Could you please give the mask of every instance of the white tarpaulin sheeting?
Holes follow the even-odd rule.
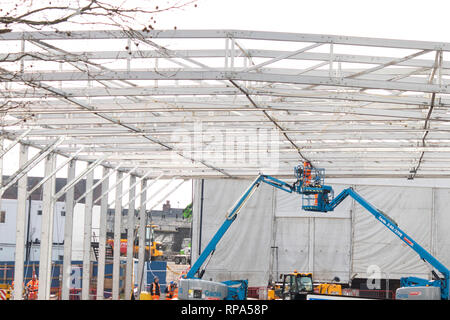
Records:
[[[271,237],[273,221],[273,189],[266,185],[261,185],[251,198],[241,210],[239,215],[224,236],[217,247],[215,252],[208,265],[207,271],[203,278],[207,280],[211,278],[218,281],[237,279],[250,279],[257,283],[267,283],[269,261],[270,257]],[[201,248],[203,249],[225,220],[225,216],[229,208],[234,205],[236,201],[247,188],[251,182],[234,180],[225,183],[208,180],[205,183],[203,198],[202,223],[200,228],[199,200],[200,193],[195,192],[194,201],[194,210],[193,227],[192,252],[194,262],[198,254],[199,235],[201,239]],[[198,190],[200,183],[196,183],[196,191]]]
[[[262,184],[249,201],[223,238],[209,264],[204,279],[213,279],[219,281],[234,279],[249,279],[250,286],[267,286],[270,276],[277,277],[279,273],[291,272],[295,269],[301,272],[313,272],[314,278],[320,281],[329,281],[337,276],[342,281],[348,281],[353,275],[362,278],[370,276],[367,272],[375,266],[381,273],[382,278],[398,279],[403,276],[418,276],[428,278],[430,268],[403,242],[379,222],[367,211],[350,197],[345,200],[332,212],[325,213],[305,212],[301,210],[301,195],[288,193]],[[409,235],[445,265],[450,266],[450,217],[447,213],[450,202],[450,189],[425,187],[381,186],[353,186],[355,190],[374,206],[383,211],[398,223],[401,229]],[[201,232],[201,248],[203,249],[224,221],[226,212],[235,203],[250,184],[251,180],[218,180],[204,180],[203,205],[202,214],[200,218],[201,190],[201,180],[196,181],[194,191],[194,213],[192,250],[194,262],[199,253],[199,236]],[[348,186],[333,184],[335,195]]]
[[[406,275],[413,275],[423,277],[427,277],[429,273],[427,266],[409,246],[407,245],[380,223],[361,206],[356,203],[355,208],[354,227],[353,272],[365,273],[369,265],[375,265],[379,267],[383,277],[394,278],[399,278]],[[399,227],[424,248],[429,251],[430,247],[432,200],[432,188],[377,187],[361,186],[356,188],[357,192],[375,206],[384,212],[397,222]]]
[[[448,267],[450,267],[450,189],[434,189],[434,216],[433,233],[432,237],[435,251],[438,253],[442,263]]]

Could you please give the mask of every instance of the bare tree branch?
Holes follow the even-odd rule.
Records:
[[[73,1],[65,0],[56,1],[65,5],[46,6],[34,8],[27,8],[35,5],[32,0],[27,0],[23,2],[29,2],[29,6],[26,5],[16,6],[0,16],[0,21],[5,27],[0,33],[8,32],[6,28],[21,25],[33,28],[60,25],[64,23],[83,23],[82,18],[94,17],[103,19],[87,22],[94,24],[108,24],[112,23],[118,27],[130,29],[132,23],[137,23],[144,27],[150,21],[154,22],[153,15],[167,11],[183,8],[194,3],[198,0],[173,1],[168,1],[165,7],[153,6],[156,1],[144,0],[139,1],[140,7],[136,7],[136,3],[131,1],[127,1],[120,2],[112,0],[98,1],[100,0],[86,0],[78,1],[79,7],[72,7]],[[19,12],[23,7],[27,11]],[[142,17],[138,20],[138,15]],[[50,0],[49,4],[53,3]]]
[[[65,30],[73,30],[73,26],[86,25],[118,28],[125,31],[143,29],[143,30],[154,29],[157,15],[172,10],[179,10],[191,5],[196,6],[197,0],[159,0],[163,4],[158,6],[158,0],[141,0],[137,1],[125,0],[49,0],[45,1],[21,0],[4,0],[0,9],[0,35],[14,31],[41,30],[48,30],[70,32]],[[89,72],[91,66],[101,70],[103,67],[91,61],[84,55],[77,55],[51,46],[53,45],[44,42],[38,43],[31,41],[45,50],[44,52],[12,52],[0,53],[0,84],[5,84],[5,90],[0,90],[0,128],[6,124],[14,126],[27,121],[35,117],[31,109],[32,103],[29,99],[27,89],[22,97],[15,94],[14,90],[19,86],[24,86],[34,91],[41,90],[33,81],[23,79],[23,75],[29,71],[33,66],[34,61],[49,61],[57,63],[69,63],[74,67],[85,72]],[[13,115],[7,114],[14,109]],[[9,121],[4,121],[6,117]],[[26,63],[29,59],[30,63]]]

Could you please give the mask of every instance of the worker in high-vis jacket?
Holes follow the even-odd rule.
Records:
[[[159,279],[156,275],[154,279],[154,280],[150,285],[150,291],[152,298],[152,300],[159,300],[161,293],[159,281]]]
[[[165,291],[166,295],[166,300],[171,300],[177,298],[178,298],[178,288],[176,282],[172,281],[171,281],[169,285],[167,286]]]
[[[27,292],[27,296],[28,300],[36,300],[37,298],[39,284],[39,280],[38,280],[35,272],[33,269],[32,279],[27,283],[26,288]]]
[[[311,183],[312,178],[312,174],[311,166],[310,162],[305,161],[304,164],[304,184],[305,186],[309,186]]]

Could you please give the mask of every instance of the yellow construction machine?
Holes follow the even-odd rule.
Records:
[[[151,260],[164,260],[164,253],[162,250],[162,243],[154,240],[154,229],[158,228],[158,226],[153,224],[151,225],[146,225],[145,234],[145,260],[149,260],[147,259],[151,256]],[[138,228],[134,229],[135,237],[133,251],[133,255],[136,259],[138,256],[139,244],[139,240],[137,236]],[[121,255],[126,255],[127,249],[127,239],[122,238],[120,241],[120,251]],[[111,239],[107,239],[107,244],[114,248],[114,239],[110,238]]]
[[[282,282],[274,285],[268,291],[268,299],[271,300],[305,300],[307,295],[315,293],[324,294],[342,295],[342,287],[340,284],[324,283],[314,286],[312,273],[301,273],[294,269],[294,273],[283,274],[279,275]]]
[[[339,295],[342,295],[342,287],[340,284],[326,283],[321,283],[314,288],[317,289],[317,290],[319,294]]]
[[[6,284],[0,284],[0,300],[10,300],[12,292],[11,285],[4,283]]]

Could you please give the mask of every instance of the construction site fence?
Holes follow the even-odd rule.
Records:
[[[156,275],[160,280],[161,290],[165,290],[166,286],[166,278],[167,268],[165,262],[156,261],[149,263],[144,271],[144,277],[142,280],[142,290],[148,290],[151,283]],[[62,276],[62,262],[52,262],[50,297],[51,300],[61,300]],[[14,263],[0,262],[0,283],[10,286],[14,279]],[[105,263],[104,291],[103,298],[108,300],[112,295],[112,263]],[[97,262],[91,262],[90,282],[89,295],[91,300],[95,300],[97,296],[96,288],[97,284]],[[39,262],[32,262],[24,265],[24,278],[23,287],[32,279],[33,269],[38,277],[39,273]],[[121,262],[119,276],[119,292],[123,294],[125,286],[125,264]],[[81,300],[81,296],[82,288],[75,286],[69,290],[69,300]],[[81,271],[77,282],[81,285],[83,278],[82,268],[83,263],[79,261],[72,261],[72,268],[77,268]],[[135,288],[138,282],[138,278],[133,278]],[[26,293],[24,288],[24,299],[27,299]]]

